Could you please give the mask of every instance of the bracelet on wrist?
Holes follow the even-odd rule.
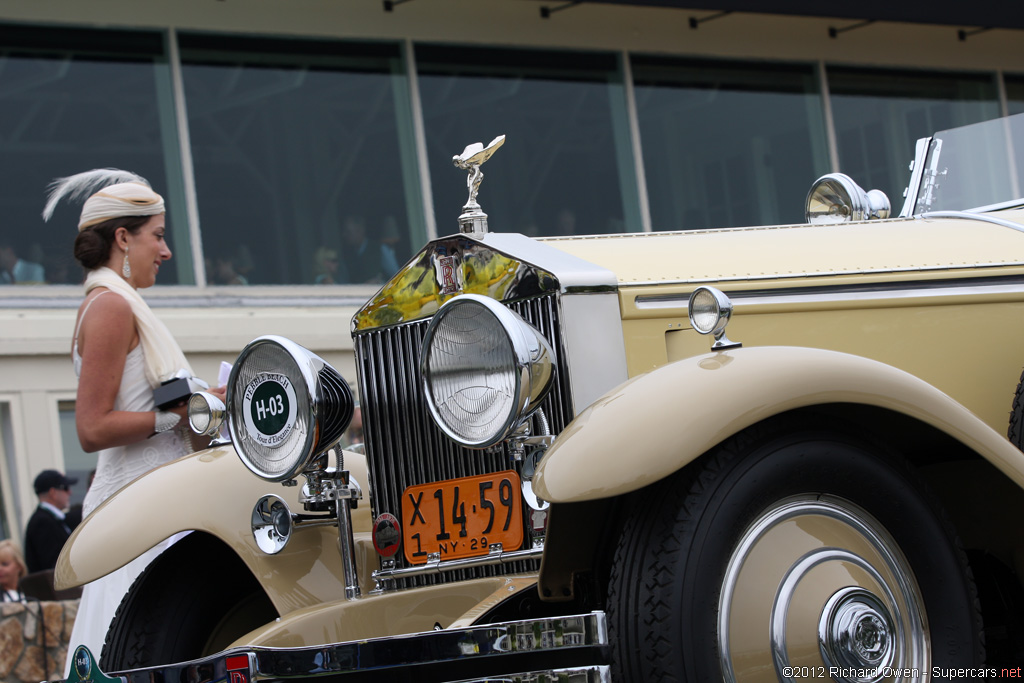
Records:
[[[162,433],[170,430],[177,426],[181,419],[180,415],[176,413],[164,411],[157,411],[155,415],[155,423],[154,427],[155,433]]]

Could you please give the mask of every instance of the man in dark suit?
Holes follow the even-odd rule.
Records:
[[[26,564],[30,573],[54,568],[58,557],[71,531],[65,519],[65,512],[70,500],[70,487],[77,482],[77,478],[69,478],[57,470],[44,470],[36,478],[34,484],[35,491],[39,499],[39,505],[30,518],[27,527],[24,540]]]

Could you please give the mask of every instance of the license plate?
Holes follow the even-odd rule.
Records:
[[[408,487],[402,497],[403,543],[405,557],[411,564],[424,564],[431,553],[439,553],[442,561],[488,554],[490,544],[501,543],[505,551],[520,549],[523,539],[522,508],[519,477],[513,470],[494,474],[474,476]]]

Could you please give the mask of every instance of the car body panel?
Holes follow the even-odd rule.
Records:
[[[1024,362],[1020,342],[1024,337],[1024,283],[1009,277],[920,283],[884,289],[790,289],[783,291],[730,291],[735,307],[728,336],[746,347],[772,345],[824,348],[866,357],[908,372],[950,395],[1000,433],[1005,434],[1014,393]],[[632,375],[709,350],[710,342],[690,329],[685,298],[661,299],[658,316],[624,321]]]
[[[1024,363],[1024,353],[1017,352],[1024,328],[1024,232],[978,220],[948,219],[941,220],[901,219],[860,223],[746,228],[699,232],[550,240],[550,244],[614,269],[617,277],[629,377],[708,351],[709,343],[691,330],[687,315],[687,298],[697,284],[713,284],[731,297],[735,306],[728,336],[746,346],[789,345],[831,349],[859,355],[908,371],[956,399],[1001,434],[1006,432],[1008,410]],[[999,217],[1024,224],[1024,211],[999,211]],[[986,338],[985,352],[979,355],[979,334]],[[803,242],[815,245],[805,252]]]
[[[267,555],[258,550],[249,528],[252,508],[260,497],[269,493],[283,497],[293,509],[302,509],[298,499],[299,487],[284,487],[252,477],[230,445],[194,453],[150,471],[103,503],[78,526],[61,554],[55,572],[55,583],[60,589],[84,584],[118,569],[162,541],[180,532],[198,530],[216,536],[238,556],[260,581],[280,615],[315,603],[344,597],[341,562],[337,548],[338,536],[336,525],[297,530],[283,553]],[[356,555],[377,564],[369,536],[371,528],[369,505],[365,503],[353,511],[353,527],[360,535]],[[361,454],[345,451],[345,464],[357,482],[367,485],[365,459]],[[369,580],[369,570],[361,573]]]
[[[886,281],[953,273],[966,278],[996,268],[1024,268],[1024,234],[1012,229],[979,220],[909,218],[836,224],[807,224],[692,231],[642,233],[542,239],[544,243],[614,272],[624,296],[628,296],[629,288],[649,283],[658,285],[716,283],[742,283],[745,288],[758,281],[771,288],[785,287],[809,278],[856,278],[862,281]],[[1024,225],[1024,210],[1000,212],[998,217]]]
[[[314,605],[293,612],[245,636],[231,647],[294,647],[428,631],[438,628],[457,628],[471,625],[475,616],[480,616],[481,611],[521,591],[533,589],[536,584],[536,576],[525,575],[477,579],[459,583],[425,587],[419,590],[388,593],[371,593],[357,600],[341,599]]]

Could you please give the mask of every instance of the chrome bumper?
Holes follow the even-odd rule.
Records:
[[[256,683],[261,681],[334,680],[354,683],[365,680],[408,681],[418,683],[555,683],[610,683],[604,652],[608,642],[605,614],[601,611],[586,614],[492,624],[325,645],[291,648],[237,648],[206,658],[178,664],[112,673],[110,678],[128,683],[178,682],[201,683]],[[69,682],[104,679],[93,663],[82,659],[83,648],[79,649]]]

